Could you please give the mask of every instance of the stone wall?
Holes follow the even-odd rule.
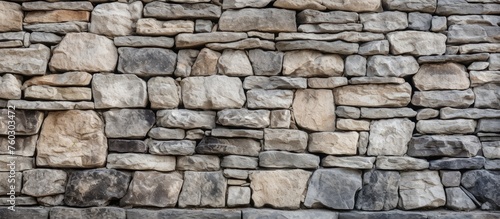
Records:
[[[0,164],[0,218],[246,218],[331,218],[383,219],[388,218],[442,219],[455,218],[500,219],[500,183],[500,2],[496,0],[299,0],[205,0],[129,1],[97,0],[70,2],[56,1],[46,2],[20,0],[10,2],[0,1]],[[10,195],[15,196],[15,211],[11,211],[13,202]]]

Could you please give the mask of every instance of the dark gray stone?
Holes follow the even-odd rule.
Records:
[[[476,108],[489,108],[500,109],[500,84],[489,83],[484,85],[480,86],[474,88],[475,99],[474,106]]]
[[[130,153],[146,153],[148,148],[146,144],[143,140],[138,140],[118,139],[108,139],[108,148],[109,152]]]
[[[355,200],[355,195],[358,190],[361,189],[362,184],[361,177],[361,171],[352,169],[336,168],[331,169],[320,169],[315,171],[310,180],[307,193],[304,204],[307,208],[316,207],[325,207],[335,209],[341,209],[345,210],[354,208]]]
[[[224,177],[221,171],[215,172],[198,172],[186,171],[184,174],[184,183],[179,198],[178,206],[182,208],[189,207],[224,207],[227,187],[227,181]]]
[[[221,166],[225,168],[244,169],[256,169],[258,165],[258,158],[252,157],[240,156],[234,155],[230,155],[228,156],[224,156],[221,163]]]
[[[204,137],[196,147],[196,153],[203,154],[211,154],[228,155],[233,154],[237,155],[258,156],[261,146],[260,142],[252,139],[247,139],[237,138],[229,139],[209,137]]]
[[[438,135],[425,135],[418,137],[414,137],[410,140],[407,153],[409,156],[420,157],[433,157],[440,156],[463,157],[468,157],[475,156],[481,148],[481,144],[479,140],[476,136],[470,135],[463,135],[465,136],[457,135],[442,136]]]
[[[155,48],[118,48],[119,57],[118,66],[118,71],[121,73],[126,73],[135,74],[141,76],[168,75],[170,75],[174,72],[177,59],[176,53],[171,50],[167,49]]]
[[[464,173],[461,182],[462,186],[475,196],[480,202],[489,204],[495,209],[500,208],[500,190],[497,188],[500,188],[500,171],[476,170],[472,170]]]
[[[259,167],[276,168],[297,168],[310,169],[314,169],[318,167],[321,159],[317,156],[312,154],[298,153],[294,153],[282,151],[264,151],[259,154]]]
[[[259,209],[244,209],[240,212],[242,212],[242,219],[262,219],[267,218],[272,219],[270,218],[289,219],[337,219],[339,213],[335,212],[326,210],[301,210],[289,211],[281,210]]]
[[[398,192],[400,176],[397,171],[383,171],[373,170],[364,173],[363,178],[363,186],[361,190],[358,194],[356,202],[356,209],[365,210],[390,210],[396,208],[398,203]]]
[[[1,207],[0,210],[0,218],[11,219],[48,219],[49,217],[49,211],[47,208],[39,207],[18,207],[16,206],[14,211],[11,210],[6,207]]]
[[[81,209],[81,208],[56,207],[55,207],[50,209],[50,219],[69,219],[67,218],[76,219],[84,219],[101,218],[126,219],[126,213],[125,209],[114,207],[97,207]]]
[[[113,109],[103,113],[106,125],[105,126],[105,133],[108,138],[144,138],[155,123],[156,119],[155,113],[151,110],[143,109]]]
[[[461,172],[459,171],[440,171],[441,183],[442,181],[443,186],[448,187],[458,187],[460,184],[461,176]]]
[[[95,169],[91,170],[87,170],[70,172],[65,194],[65,204],[69,206],[83,207],[98,206],[105,206],[112,200],[120,199],[124,196],[127,190],[131,177],[130,175],[113,169]]]
[[[423,213],[417,212],[412,212],[396,210],[392,210],[394,211],[374,212],[362,212],[358,211],[340,212],[339,215],[338,219],[427,219],[427,215]]]
[[[248,55],[255,75],[268,75],[270,76],[279,74],[282,68],[283,56],[283,52],[270,51],[266,51],[259,49],[255,49],[249,51]]]
[[[214,4],[201,3],[195,4],[173,4],[162,2],[152,2],[144,5],[144,17],[152,17],[156,18],[169,20],[176,19],[188,19],[195,18],[214,19],[218,19],[221,15],[221,7]]]
[[[471,158],[445,158],[437,160],[434,160],[430,161],[430,165],[429,169],[434,170],[439,170],[443,169],[454,170],[475,169],[480,169],[484,166],[485,162],[485,158],[483,157],[473,157]]]
[[[190,209],[168,209],[158,210],[136,209],[127,209],[127,219],[146,219],[144,218],[153,219],[189,219],[193,218],[202,219],[241,219],[241,211],[237,210],[222,209],[198,209],[194,210]]]
[[[14,111],[6,109],[0,109],[0,118],[3,118],[0,122],[0,135],[7,135],[7,132],[11,130],[8,129],[8,122],[11,119],[3,119],[6,118],[10,118],[7,116],[14,116],[15,126],[15,132],[16,136],[19,135],[33,135],[38,133],[43,122],[44,114],[42,111],[16,110]],[[9,110],[11,112],[9,115]]]

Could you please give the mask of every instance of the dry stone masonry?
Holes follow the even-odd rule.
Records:
[[[263,0],[108,0],[62,1],[0,0],[0,218],[24,219],[101,218],[131,219],[162,218],[256,219],[267,218],[306,219],[499,219],[500,212],[500,0]]]

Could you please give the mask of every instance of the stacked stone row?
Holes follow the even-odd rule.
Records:
[[[500,4],[487,0],[367,0],[363,1],[271,0],[188,0],[119,2],[94,0],[74,2],[0,2],[0,206],[0,218],[66,218],[72,216],[79,218],[167,218],[171,217],[244,218],[278,217],[291,218],[497,218],[500,205],[500,99]],[[16,174],[9,173],[8,106],[15,106],[16,140],[15,144]],[[16,205],[24,207],[15,212],[9,210],[10,177],[15,179]],[[219,208],[208,210],[187,210],[190,208]],[[454,212],[480,210],[471,214]],[[168,210],[145,210],[152,207]],[[420,211],[405,212],[394,209]],[[429,209],[445,210],[424,212]],[[252,209],[272,208],[281,210]]]

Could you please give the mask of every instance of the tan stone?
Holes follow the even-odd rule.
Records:
[[[116,169],[139,170],[148,170],[167,171],[171,171],[175,170],[176,162],[176,158],[173,156],[167,156],[146,154],[126,153],[119,153],[114,154],[109,154],[107,157],[107,163],[106,167],[109,169]]]
[[[399,107],[406,106],[410,102],[411,96],[411,87],[409,83],[403,83],[405,84],[395,85],[390,84],[384,85],[374,85],[370,84],[366,85],[352,85],[335,88],[333,92],[334,94],[335,103],[338,105],[359,106],[376,107]]]
[[[56,100],[92,100],[92,92],[90,88],[82,87],[53,87],[45,85],[39,86],[32,86],[25,89],[24,94],[25,98],[35,99]]]
[[[296,169],[298,170],[284,170],[262,171],[258,171],[250,172],[249,177],[251,181],[250,187],[252,188],[253,192],[252,197],[255,207],[263,207],[264,205],[268,205],[274,208],[297,209],[300,207],[300,203],[304,201],[307,187],[307,183],[311,173],[307,171]]]
[[[107,150],[107,140],[104,134],[104,123],[95,111],[68,110],[70,111],[64,111],[50,112],[44,121],[37,146],[37,153],[36,162],[38,166],[65,167],[87,168],[100,167],[104,166],[106,160]]]
[[[149,101],[151,102],[151,108],[158,109],[156,108],[166,109],[175,108],[179,105],[180,101],[180,87],[178,83],[172,78],[168,77],[154,77],[147,81]]]
[[[387,34],[387,38],[389,41],[391,46],[390,49],[391,53],[396,55],[403,54],[409,54],[421,56],[424,55],[441,55],[445,53],[446,49],[446,42],[447,38],[445,34],[419,31],[400,31],[396,32],[392,32]]]
[[[89,26],[89,32],[109,36],[120,36],[131,35],[135,27],[135,22],[142,16],[143,6],[142,1],[136,1],[129,4],[125,3],[117,2],[98,4],[92,12],[92,18],[91,22]]]
[[[295,94],[295,98],[292,106],[293,108],[293,114],[298,126],[308,130],[317,131],[335,131],[335,107],[333,95],[331,90],[326,90],[306,89],[304,90],[297,90]]]
[[[56,23],[72,21],[89,21],[90,15],[89,11],[84,11],[62,10],[54,10],[52,11],[38,11],[28,12],[25,17],[24,20],[25,23]]]
[[[21,84],[22,82],[21,77],[17,77],[11,74],[6,74],[2,76],[0,76],[0,98],[3,99],[21,99]]]
[[[324,55],[319,52],[311,50],[298,50],[284,53],[283,68],[283,75],[299,76],[303,77],[324,76],[342,76],[344,68],[344,63],[342,59],[339,55],[333,54],[328,54]]]
[[[181,80],[182,94],[182,98],[185,108],[192,109],[213,109],[236,108],[241,108],[246,100],[240,79],[235,77],[231,77],[216,75],[206,77],[191,77]]]
[[[180,33],[194,33],[194,22],[187,20],[181,20],[161,21],[151,18],[144,18],[137,21],[137,33],[141,35],[165,36],[174,36]]]
[[[0,72],[11,73],[33,76],[31,75],[42,75],[46,73],[47,64],[50,57],[50,50],[47,46],[40,44],[35,44],[27,48],[18,48],[0,49]],[[20,63],[26,63],[21,65]]]
[[[445,192],[441,183],[440,177],[438,171],[412,171],[410,172],[402,172],[401,175],[400,186],[399,190],[400,196],[400,203],[403,209],[408,210],[422,208],[434,208],[444,206],[446,202]]]
[[[309,141],[308,148],[309,152],[318,153],[322,153],[336,155],[356,155],[357,151],[357,146],[359,135],[357,132],[320,132],[316,133],[309,134]]]
[[[26,89],[28,87],[35,85],[39,85],[62,86],[85,86],[89,85],[92,78],[91,74],[84,72],[68,72],[61,74],[51,74],[32,78],[24,82],[22,89]]]
[[[431,90],[463,90],[469,88],[470,83],[468,75],[464,65],[453,63],[443,63],[441,64],[426,64],[422,65],[415,76],[413,76],[413,80],[417,89],[424,91]]]
[[[191,74],[191,76],[204,76],[213,75],[217,74],[217,64],[218,60],[221,55],[221,53],[212,50],[207,48],[203,48],[198,55],[192,67]]]
[[[15,3],[3,1],[0,1],[0,32],[17,31],[21,31],[23,28],[23,12],[21,9],[21,5]]]
[[[336,123],[337,129],[342,130],[364,131],[369,131],[370,123],[369,121],[365,120],[344,119],[338,119]]]
[[[217,65],[219,73],[224,75],[231,76],[249,76],[253,75],[252,66],[249,59],[244,50],[237,50],[227,49],[223,51],[223,52],[218,61],[218,65]]]

